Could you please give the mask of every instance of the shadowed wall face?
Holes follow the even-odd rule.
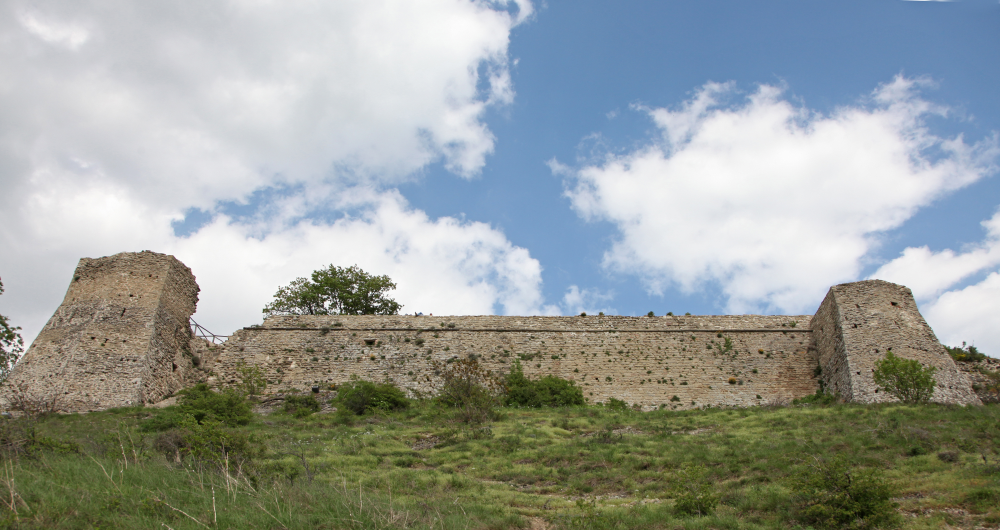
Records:
[[[138,253],[124,253],[97,259],[84,258],[80,260],[64,300],[14,370],[0,398],[8,402],[12,392],[19,391],[35,398],[56,399],[56,406],[62,411],[84,411],[154,402],[184,386],[187,373],[192,366],[189,345],[191,334],[188,320],[195,309],[199,289],[190,270],[172,256],[146,251]]]

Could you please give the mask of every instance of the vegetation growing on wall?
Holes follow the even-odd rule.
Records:
[[[987,356],[978,350],[976,346],[972,345],[967,346],[965,342],[963,342],[962,347],[945,347],[951,357],[958,362],[976,362],[981,361],[987,357]]]

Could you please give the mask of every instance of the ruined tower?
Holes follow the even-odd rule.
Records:
[[[25,393],[35,399],[55,399],[56,409],[69,412],[96,410],[154,402],[185,386],[185,378],[195,362],[190,350],[192,335],[188,318],[195,312],[199,289],[191,270],[173,256],[145,251],[137,253],[123,253],[96,259],[84,258],[79,261],[64,300],[14,369],[0,396],[0,400],[9,403],[13,392]]]
[[[881,280],[869,280],[832,286],[811,322],[813,337],[818,350],[823,382],[829,392],[837,393],[847,401],[866,403],[893,401],[892,397],[878,390],[873,378],[875,363],[891,350],[898,357],[917,360],[923,365],[938,368],[935,377],[936,385],[932,402],[959,404],[981,404],[967,378],[958,368],[920,314],[910,288]]]

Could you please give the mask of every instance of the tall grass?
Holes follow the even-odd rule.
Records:
[[[138,429],[156,412],[139,408],[35,419],[27,431],[0,426],[3,470],[0,474],[0,527],[11,528],[523,528],[541,520],[551,528],[803,528],[801,477],[819,462],[846,461],[853,470],[882,477],[890,485],[902,528],[1000,527],[1000,511],[993,500],[1000,497],[1000,405],[960,408],[940,405],[845,405],[640,412],[583,406],[558,409],[504,409],[500,420],[484,425],[467,425],[454,410],[421,401],[406,410],[351,417],[335,414],[314,414],[302,417],[280,412],[255,418],[233,432],[251,434],[264,446],[251,465],[201,457],[194,451],[178,456],[155,450],[158,434]],[[698,490],[716,502],[703,511],[683,509],[684,493]]]

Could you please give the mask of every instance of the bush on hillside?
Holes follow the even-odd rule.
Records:
[[[617,412],[626,412],[630,410],[628,403],[622,400],[613,397],[609,398],[605,405],[608,409]]]
[[[285,397],[283,408],[284,412],[291,414],[298,418],[305,417],[320,411],[321,405],[317,399],[311,395],[300,396],[292,394]]]
[[[962,362],[976,362],[984,360],[987,356],[979,351],[975,346],[971,345],[967,346],[964,342],[962,347],[945,347],[949,354],[955,361]]]
[[[339,406],[357,415],[362,415],[376,411],[390,411],[406,409],[409,405],[409,401],[402,390],[390,383],[374,383],[369,381],[355,380],[341,385],[338,389],[338,395],[335,401]]]
[[[825,406],[835,404],[837,401],[837,395],[825,392],[821,389],[818,389],[816,393],[801,398],[797,398],[792,401],[793,405],[813,404]]]
[[[893,502],[894,489],[878,469],[858,469],[853,467],[844,456],[838,456],[826,461],[817,459],[807,470],[793,479],[794,489],[798,495],[797,517],[802,523],[819,528],[861,530],[897,527],[901,521],[896,511],[897,503]]]
[[[506,378],[507,393],[504,401],[507,406],[516,406],[533,408],[584,405],[585,401],[582,390],[572,382],[552,375],[548,375],[536,380],[528,379],[524,374],[519,360],[515,362]]]
[[[676,473],[676,482],[674,486],[674,512],[680,516],[692,515],[703,516],[710,515],[716,507],[719,501],[719,496],[708,476],[708,471],[703,465],[685,464]]]
[[[456,359],[446,363],[434,362],[435,370],[441,375],[441,382],[438,391],[438,402],[445,406],[459,409],[459,417],[464,423],[477,424],[498,419],[500,415],[496,409],[501,404],[506,393],[506,388],[504,379],[479,363],[478,358],[471,357],[464,359]]]
[[[884,358],[875,362],[875,371],[873,375],[875,383],[891,395],[905,403],[914,404],[928,402],[932,396],[936,383],[933,378],[936,368],[932,367],[925,367],[917,360],[898,358],[889,350]]]
[[[221,422],[206,419],[203,423],[198,423],[189,415],[184,417],[178,427],[170,429],[158,435],[153,444],[153,448],[164,455],[168,459],[178,463],[190,456],[197,464],[235,475],[252,475],[257,467],[257,462],[266,452],[266,445],[253,434],[234,429],[226,428]]]
[[[231,389],[224,390],[220,393],[213,391],[207,384],[201,383],[193,387],[179,392],[178,405],[161,410],[142,424],[142,429],[146,431],[162,431],[181,426],[189,415],[198,425],[207,422],[217,422],[225,426],[232,427],[247,425],[252,419],[252,409],[243,394]]]

